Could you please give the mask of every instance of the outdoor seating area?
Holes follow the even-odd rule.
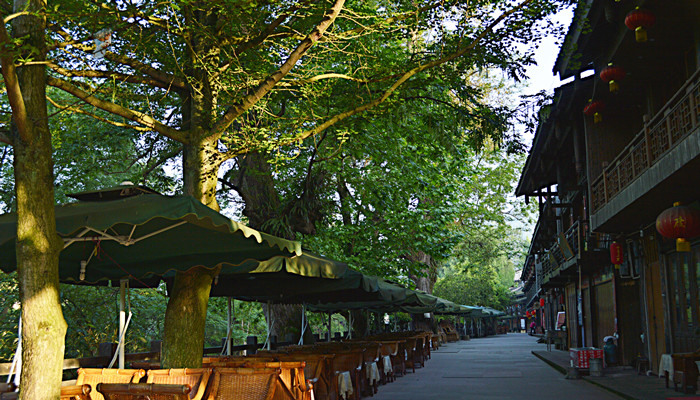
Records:
[[[395,381],[409,371],[415,372],[415,368],[422,368],[430,357],[432,332],[412,331],[380,334],[360,339],[337,342],[321,342],[309,345],[292,345],[273,350],[264,350],[243,356],[203,357],[203,368],[195,369],[80,369],[75,385],[62,387],[61,400],[134,400],[146,398],[153,400],[320,400],[357,400],[377,394],[381,386]],[[12,384],[4,384],[0,389],[10,393],[0,394],[0,400],[17,398]]]

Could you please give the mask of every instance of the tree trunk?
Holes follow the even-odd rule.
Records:
[[[209,296],[214,276],[219,273],[219,269],[211,270],[201,267],[196,267],[186,272],[178,272],[169,299],[166,311],[162,353],[161,360],[163,368],[200,368],[202,364],[206,315]]]
[[[207,308],[213,277],[219,272],[201,268],[194,268],[186,272],[178,272],[175,277],[173,289],[167,306],[164,327],[162,363],[164,368],[200,368],[202,361]],[[218,211],[219,207],[216,198],[217,176],[220,165],[219,154],[216,149],[216,140],[208,140],[195,145],[184,145],[183,168],[185,193],[194,197],[209,207]]]
[[[270,334],[277,336],[277,341],[286,341],[287,336],[291,335],[292,343],[296,344],[300,339],[302,316],[303,308],[298,305],[291,305],[275,304],[270,307],[271,316],[270,323],[272,324]],[[313,332],[307,328],[304,337],[304,342],[308,344],[312,342],[313,338]],[[263,310],[267,319],[268,314],[267,305],[263,303]]]
[[[59,399],[65,342],[66,323],[63,317],[60,302],[58,274],[58,256],[64,246],[55,229],[52,148],[46,106],[45,88],[46,80],[44,65],[18,67],[18,76],[28,122],[26,132],[13,132],[15,188],[17,200],[17,243],[16,247],[22,316],[22,363],[20,400]],[[25,41],[35,49],[31,56],[36,61],[45,60],[45,46],[44,39],[45,19],[33,15],[25,15],[13,19],[13,38],[26,37]],[[15,1],[14,12],[27,11],[31,13],[42,10],[46,2],[39,0]]]

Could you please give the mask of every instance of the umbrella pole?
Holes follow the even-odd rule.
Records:
[[[397,332],[398,330],[398,315],[395,311],[394,316],[394,332]]]
[[[327,342],[330,342],[331,340],[332,329],[331,326],[332,316],[332,312],[329,312],[328,315],[328,325],[327,334],[328,332]]]
[[[348,312],[348,339],[352,339],[353,320],[353,317],[352,312],[350,309]]]
[[[228,313],[227,330],[227,334],[226,339],[227,337],[226,348],[226,355],[230,356],[231,354],[232,327],[235,316],[235,310],[233,300],[230,296],[228,299]]]
[[[120,282],[119,314],[119,338],[124,338],[119,342],[118,347],[119,356],[118,361],[118,369],[125,369],[124,346],[125,339],[124,337],[124,331],[126,322],[125,303],[125,298],[126,286],[127,280],[123,279]]]

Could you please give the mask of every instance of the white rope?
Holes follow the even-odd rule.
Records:
[[[132,316],[132,312],[130,310],[123,330],[119,338],[117,349],[108,367],[108,368],[112,368],[116,361],[119,355],[119,349],[124,346],[124,341],[125,335],[127,330]]]
[[[22,364],[21,354],[22,352],[22,324],[21,311],[20,315],[18,327],[18,343],[16,351],[14,355],[10,372],[7,379],[7,383],[11,383],[14,373],[14,382],[17,387],[20,383],[20,379]],[[15,370],[17,371],[15,375]]]
[[[132,315],[129,292],[130,288],[127,280],[126,287],[126,302],[128,311],[128,315],[123,330],[120,334],[118,342],[117,349],[108,367],[108,368],[112,368],[118,358],[120,353],[124,351],[125,347],[125,336],[129,326]]]
[[[307,325],[306,316],[306,304],[302,304],[302,325],[300,338],[298,342],[298,345],[303,345],[304,343],[304,336],[306,329]]]

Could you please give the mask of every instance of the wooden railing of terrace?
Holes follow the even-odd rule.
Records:
[[[598,211],[614,197],[659,160],[663,156],[697,128],[700,123],[700,70],[698,70],[651,120],[645,122],[644,127],[622,151],[603,171],[591,184],[591,207],[593,212]]]

